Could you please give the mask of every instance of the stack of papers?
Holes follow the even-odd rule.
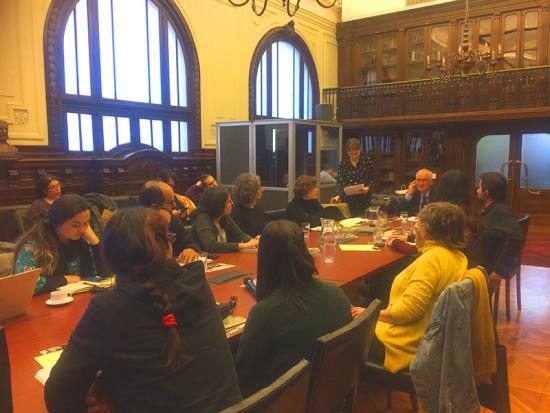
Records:
[[[63,291],[65,291],[71,295],[86,292],[90,290],[91,290],[92,286],[93,285],[85,283],[81,281],[80,282],[72,283],[66,285],[58,288],[58,290]]]
[[[243,329],[246,322],[246,318],[238,316],[227,316],[223,321],[227,338],[231,337],[242,332]]]
[[[380,251],[380,248],[372,244],[340,244],[339,246],[342,252],[343,251],[368,251],[372,252],[373,251]]]
[[[34,358],[42,367],[35,375],[35,377],[38,381],[44,385],[49,377],[52,368],[57,362],[63,350],[58,350],[60,351],[51,352]]]

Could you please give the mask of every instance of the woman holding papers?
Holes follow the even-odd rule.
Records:
[[[50,292],[66,284],[79,281],[81,277],[96,275],[96,267],[90,245],[97,245],[100,241],[89,226],[90,212],[90,206],[86,200],[79,195],[69,194],[61,197],[52,203],[48,211],[48,215],[42,219],[20,238],[15,249],[15,272],[18,273],[37,268],[42,268],[42,272],[37,282],[35,294]]]
[[[317,338],[338,329],[351,321],[350,306],[344,293],[337,285],[316,280],[313,275],[317,273],[314,261],[305,244],[301,228],[293,222],[282,220],[269,223],[262,232],[258,253],[257,284],[257,296],[258,302],[251,310],[239,343],[236,360],[242,395],[247,396],[268,385],[303,358],[311,359]]]
[[[339,164],[337,172],[337,187],[338,195],[331,199],[331,203],[343,202],[347,203],[351,209],[352,216],[361,216],[365,213],[365,209],[369,206],[371,197],[370,188],[374,179],[373,173],[374,169],[374,162],[369,156],[361,157],[361,145],[358,139],[354,138],[350,138],[346,142],[345,148],[349,159],[344,160]]]
[[[93,383],[96,390],[94,407],[110,406],[110,411],[140,413],[217,412],[241,400],[235,368],[225,331],[212,294],[204,276],[204,267],[200,261],[182,267],[172,258],[171,245],[168,238],[168,224],[158,211],[148,208],[135,208],[118,211],[107,224],[102,239],[102,253],[107,266],[117,275],[117,284],[114,289],[97,295],[91,301],[45,385],[45,399],[48,411],[52,413],[85,411],[88,392]],[[104,391],[105,401],[99,398]]]

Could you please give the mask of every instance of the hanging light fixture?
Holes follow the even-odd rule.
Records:
[[[230,4],[239,7],[244,6],[251,2],[252,9],[256,15],[261,16],[265,12],[268,0],[264,0],[262,5],[261,0],[245,0],[239,1],[233,0],[229,0]],[[290,0],[282,0],[282,6],[286,9],[287,13],[290,17],[293,17],[299,9],[300,5],[300,0],[296,0],[295,4],[293,7]],[[337,6],[341,7],[342,0],[315,0],[319,5],[324,8],[330,8],[336,5]]]
[[[434,66],[438,69],[438,74],[440,79],[447,82],[457,78],[462,79],[466,78],[470,74],[477,74],[483,76],[496,74],[500,69],[501,63],[503,59],[500,43],[496,52],[493,47],[492,51],[484,52],[479,51],[472,48],[471,34],[469,18],[469,0],[465,0],[465,16],[461,36],[461,42],[458,51],[440,59],[439,52]],[[433,70],[430,63],[430,57],[428,54],[427,59],[427,71]],[[485,46],[490,46],[486,42]]]

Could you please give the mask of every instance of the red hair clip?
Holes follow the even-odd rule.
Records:
[[[175,317],[173,313],[169,313],[171,314],[168,314],[162,318],[162,323],[166,326],[171,327],[175,327],[178,325]]]

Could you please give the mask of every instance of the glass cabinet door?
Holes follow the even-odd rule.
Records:
[[[504,21],[503,44],[504,62],[503,69],[511,69],[517,67],[517,46],[518,16],[515,14],[505,16]]]
[[[490,53],[493,49],[496,53],[498,50],[498,48],[491,44],[491,18],[484,18],[479,20],[478,25],[478,50],[483,53]]]
[[[443,25],[435,26],[430,29],[430,50],[429,54],[431,62],[441,61],[443,57],[446,57],[448,53],[449,37],[449,29],[447,24]]]
[[[538,11],[530,11],[525,14],[524,21],[523,44],[522,63],[522,67],[532,67],[537,65],[538,33]]]
[[[302,175],[316,176],[316,125],[296,124],[295,133],[295,178]]]
[[[288,162],[289,140],[289,125],[285,123],[280,124],[260,124],[255,125],[256,131],[255,151],[256,157],[256,173],[261,179],[263,187],[286,188],[288,184]]]
[[[381,82],[385,83],[388,82],[393,82],[397,80],[397,71],[398,51],[397,47],[398,41],[396,32],[381,34],[380,46],[381,44]]]
[[[419,29],[412,29],[407,32],[407,63],[406,76],[407,80],[413,80],[422,79],[424,76],[424,65],[425,53],[424,45],[425,31],[423,27]]]
[[[377,40],[376,36],[369,36],[363,39],[362,46],[362,72],[363,84],[367,85],[377,83]]]

